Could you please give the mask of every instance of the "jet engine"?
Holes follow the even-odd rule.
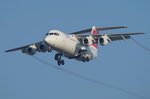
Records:
[[[50,49],[48,45],[44,43],[42,43],[38,46],[39,50],[39,51],[44,52],[50,51]]]
[[[99,39],[99,41],[100,45],[104,46],[108,44],[108,37],[106,36],[101,36]]]
[[[37,47],[34,45],[30,45],[30,46],[24,49],[22,49],[22,53],[25,53],[29,55],[33,55],[36,54],[37,49],[36,51]]]
[[[30,54],[28,55],[32,55],[36,54],[36,49],[32,47],[29,47],[25,49],[25,53]]]
[[[88,37],[82,39],[82,43],[87,46],[91,45],[92,44],[92,40]]]

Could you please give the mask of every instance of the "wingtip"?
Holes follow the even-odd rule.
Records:
[[[137,33],[140,34],[145,34],[147,33],[141,32]]]
[[[10,52],[7,50],[3,51],[6,52]]]
[[[13,50],[6,50],[3,52],[11,52]]]
[[[128,26],[120,26],[123,28],[128,28]]]

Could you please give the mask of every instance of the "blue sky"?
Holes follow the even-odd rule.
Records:
[[[47,31],[53,29],[57,29],[62,31],[68,33],[92,27],[93,26],[101,27],[112,26],[120,26],[124,25],[130,27],[126,29],[108,31],[104,31],[101,33],[112,33],[135,32],[143,32],[147,33],[146,35],[134,36],[134,38],[144,45],[150,48],[150,27],[149,29],[150,23],[150,1],[148,0],[78,0],[0,0],[0,31],[1,35],[0,37],[1,47],[0,52],[1,50],[0,58],[1,56],[0,69],[0,99],[34,99],[32,98],[41,99],[41,98],[48,99],[92,99],[114,99],[136,99],[140,98],[123,92],[115,88],[110,88],[107,84],[121,88],[138,94],[146,97],[150,97],[150,71],[150,53],[141,48],[137,45],[131,40],[121,41],[114,42],[103,47],[101,45],[99,48],[99,57],[96,59],[88,63],[84,63],[73,60],[65,59],[66,63],[62,68],[86,77],[102,82],[106,84],[106,86],[82,79],[74,76],[61,70],[53,68],[42,63],[27,55],[23,54],[19,51],[10,53],[3,52],[8,49],[17,47],[39,41],[43,40],[43,38]],[[54,56],[55,52],[51,53],[39,53],[35,55],[52,64],[57,64],[54,60]]]

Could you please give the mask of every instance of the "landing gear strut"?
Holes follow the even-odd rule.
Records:
[[[61,53],[57,53],[56,55],[55,53],[55,60],[56,60],[58,65],[61,66],[59,65],[64,65],[65,64],[64,60],[61,59],[62,55]]]

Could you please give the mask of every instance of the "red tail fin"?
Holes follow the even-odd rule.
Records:
[[[91,34],[98,34],[98,31],[97,31],[95,26],[93,26],[91,32]]]
[[[91,34],[98,34],[98,31],[97,31],[95,26],[93,26],[91,32]],[[97,49],[98,47],[99,46],[95,43],[94,43],[91,45]]]

